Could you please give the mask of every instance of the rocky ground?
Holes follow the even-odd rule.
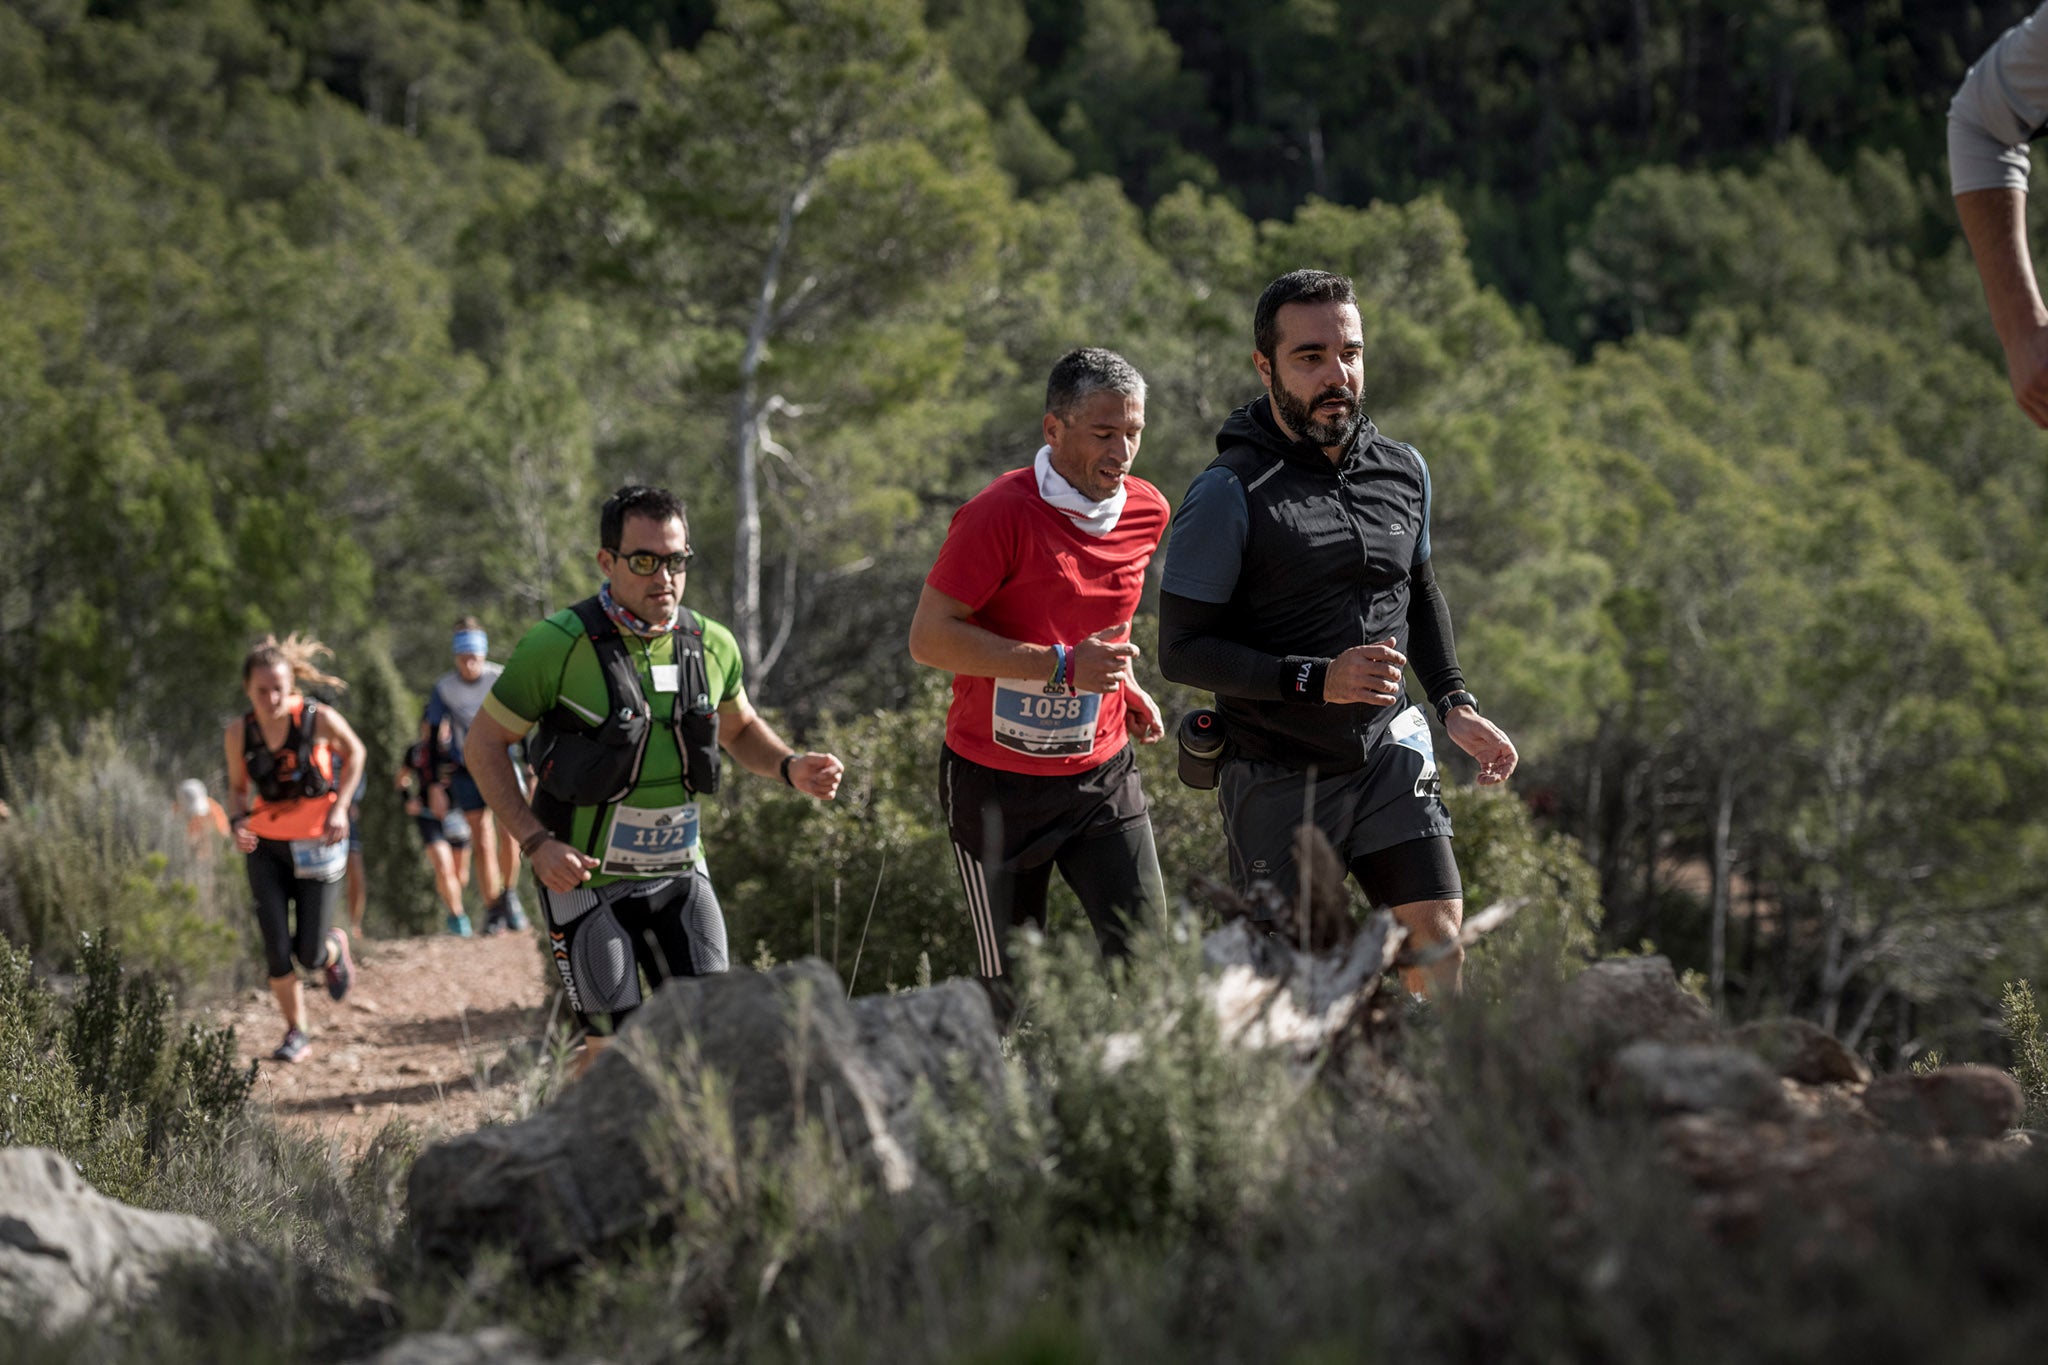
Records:
[[[318,990],[307,990],[311,1053],[294,1065],[268,1060],[283,1030],[270,992],[258,987],[219,1012],[214,1022],[234,1026],[241,1056],[261,1062],[252,1102],[268,1106],[283,1123],[339,1138],[350,1155],[359,1152],[384,1124],[398,1117],[438,1135],[466,1132],[508,1111],[516,1092],[511,1082],[543,1033],[547,965],[533,934],[506,934],[468,939],[449,936],[359,941],[353,946],[357,977],[349,996],[338,1004]]]

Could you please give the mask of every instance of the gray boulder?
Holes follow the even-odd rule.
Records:
[[[1999,1138],[2018,1121],[2022,1105],[2021,1089],[2011,1075],[1991,1067],[1967,1065],[1941,1068],[1925,1074],[1898,1073],[1877,1077],[1864,1092],[1864,1106],[1888,1129],[1915,1138],[1984,1139]]]
[[[1660,1116],[1684,1113],[1726,1113],[1752,1119],[1775,1120],[1789,1117],[1790,1109],[1774,1073],[1763,1061],[1748,1051],[1720,1045],[1642,1041],[1626,1046],[1614,1056],[1601,1095],[1609,1107],[1638,1108]]]
[[[961,1103],[956,1085],[982,1091],[990,1106],[1000,1102],[1003,1061],[986,994],[972,982],[954,981],[923,991],[849,1004],[837,975],[822,960],[806,959],[763,973],[744,971],[669,981],[628,1022],[613,1045],[549,1107],[523,1122],[479,1130],[427,1149],[409,1174],[408,1202],[413,1230],[423,1252],[461,1264],[483,1243],[509,1246],[533,1275],[572,1266],[622,1240],[661,1234],[665,1209],[674,1208],[685,1188],[715,1177],[733,1161],[761,1159],[787,1149],[799,1129],[814,1120],[854,1166],[894,1193],[918,1182],[913,1094],[919,1082],[928,1083],[944,1103]]]
[[[134,1208],[98,1193],[61,1154],[42,1147],[0,1148],[0,1319],[53,1332],[88,1318],[114,1313],[154,1292],[159,1276],[174,1264],[191,1260],[215,1260],[224,1253],[218,1230],[199,1218]]]
[[[1714,1036],[1714,1018],[1706,1005],[1681,987],[1667,959],[1661,956],[1606,959],[1590,966],[1565,986],[1562,1002],[1563,1023],[1569,1034],[1592,1054],[1605,1057],[1635,1042],[1705,1043]]]
[[[1782,1076],[1809,1086],[1837,1083],[1862,1084],[1871,1080],[1870,1068],[1835,1037],[1807,1020],[1786,1017],[1756,1020],[1733,1031],[1733,1042],[1754,1052]]]

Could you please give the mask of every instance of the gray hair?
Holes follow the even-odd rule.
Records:
[[[1095,394],[1103,392],[1118,393],[1144,400],[1147,385],[1139,371],[1121,355],[1106,349],[1089,347],[1072,350],[1055,362],[1049,377],[1046,396],[1046,412],[1064,421],[1069,420],[1080,405]]]

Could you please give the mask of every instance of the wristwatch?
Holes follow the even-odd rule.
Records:
[[[1445,695],[1434,704],[1437,718],[1440,723],[1446,722],[1449,711],[1459,706],[1471,706],[1476,709],[1478,704],[1476,697],[1468,691],[1460,689]]]

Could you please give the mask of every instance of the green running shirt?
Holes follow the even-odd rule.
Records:
[[[574,611],[565,608],[535,625],[522,637],[483,705],[500,725],[522,737],[561,700],[594,725],[609,711],[609,697],[598,656]],[[682,784],[683,763],[671,724],[679,693],[657,693],[651,668],[677,662],[672,635],[649,641],[626,633],[623,638],[655,718],[639,780],[623,804],[645,810],[679,806],[695,798]],[[713,705],[743,699],[742,666],[736,639],[727,627],[704,616],[703,645]],[[600,817],[599,807],[577,808],[572,840],[580,850],[592,847],[592,824]],[[595,871],[585,887],[592,888],[628,878]],[[608,812],[596,846],[602,855],[612,818]]]

